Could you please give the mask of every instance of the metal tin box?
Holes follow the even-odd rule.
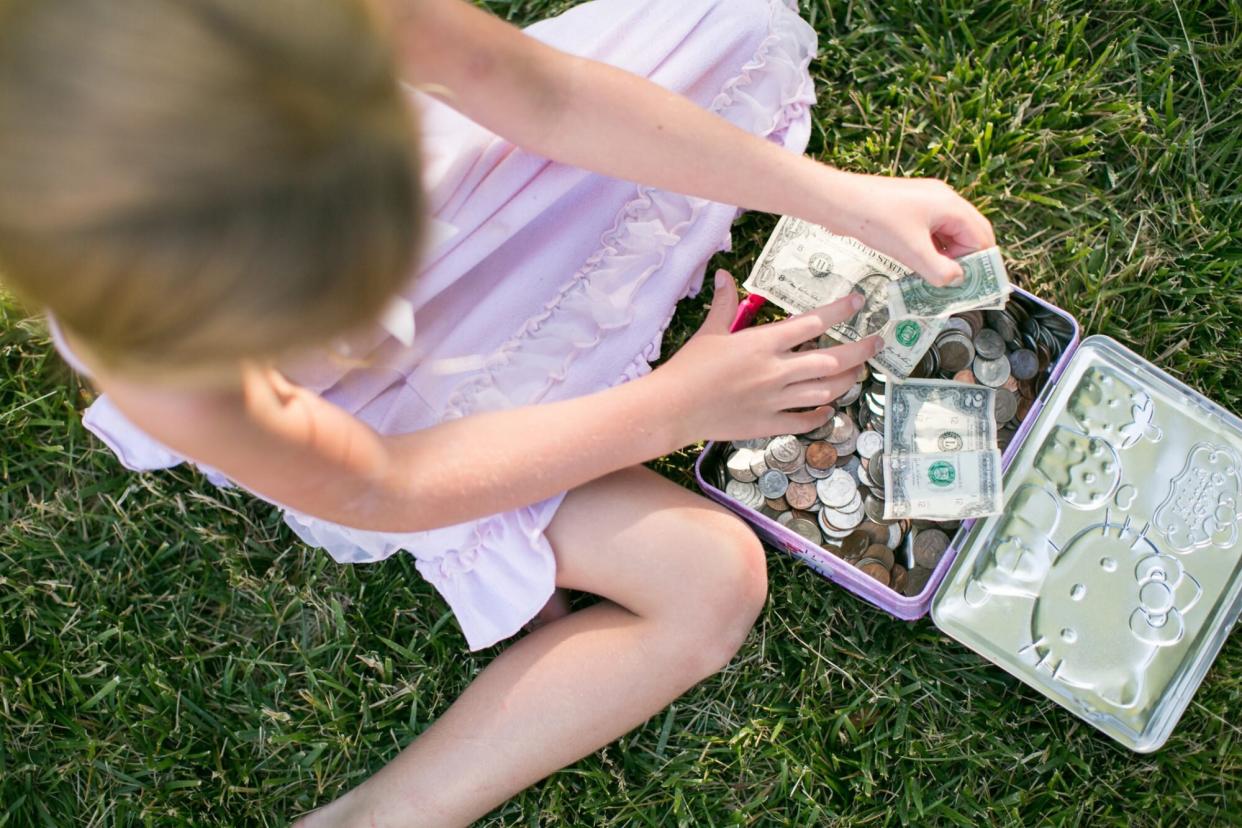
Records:
[[[748,520],[765,539],[876,606],[902,619],[917,619],[929,610],[938,627],[1136,752],[1154,751],[1166,741],[1242,609],[1242,421],[1107,337],[1090,337],[1078,346],[1078,326],[1068,314],[1021,290],[1013,293],[1059,313],[1074,325],[1074,336],[1005,453],[1004,513],[962,525],[922,593],[907,599],[759,513],[732,500],[707,477],[725,447],[708,443],[695,466],[703,492]]]

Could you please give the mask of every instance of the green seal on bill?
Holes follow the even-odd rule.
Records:
[[[896,341],[902,346],[908,348],[918,341],[922,332],[922,327],[917,321],[911,320],[903,320],[897,324],[894,334]]]
[[[944,487],[952,485],[956,477],[955,470],[952,464],[946,461],[936,461],[928,468],[928,474],[930,482],[935,486]]]

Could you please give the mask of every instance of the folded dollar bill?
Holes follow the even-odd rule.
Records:
[[[887,383],[885,394],[885,519],[916,518],[943,520],[959,520],[1000,513],[1002,504],[1001,455],[997,447],[997,433],[994,415],[995,393],[991,388],[940,380],[915,380]]]
[[[900,263],[850,237],[836,235],[821,226],[788,216],[780,219],[743,287],[750,293],[760,295],[789,312],[798,314],[834,301],[854,291],[861,292],[866,300],[863,307],[854,317],[830,328],[827,333],[839,341],[852,342],[876,333],[882,336],[886,346],[869,362],[876,369],[898,379],[907,378],[947,323],[945,318],[964,309],[1002,307],[1010,286],[998,251],[994,248],[961,259],[967,278],[961,286],[933,288]],[[920,283],[931,290],[921,292]]]

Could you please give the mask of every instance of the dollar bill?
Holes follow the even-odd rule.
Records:
[[[891,285],[912,274],[896,260],[868,247],[855,239],[834,234],[823,227],[789,216],[780,219],[744,285],[748,292],[762,296],[790,313],[801,313],[829,303],[855,291],[863,293],[865,304],[855,316],[830,328],[827,333],[839,341],[852,342],[873,334],[880,334],[886,343],[884,349],[869,361],[873,367],[893,377],[906,378],[947,323],[943,318],[907,319],[894,318],[890,311]]]
[[[1000,512],[1002,503],[1001,464],[994,413],[995,391],[991,388],[939,380],[917,380],[885,385],[885,519],[910,518],[961,520]]]
[[[890,314],[895,318],[909,317],[930,318],[943,317],[973,309],[1003,309],[1011,288],[999,248],[991,247],[957,259],[964,272],[962,284],[937,288],[916,275],[905,276],[889,284]]]
[[[1002,511],[1001,479],[1001,455],[999,450],[970,452],[886,455],[887,468],[885,478],[886,498],[884,518],[889,519],[914,518],[936,520],[960,520],[996,514]]]

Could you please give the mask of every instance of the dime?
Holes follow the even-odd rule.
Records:
[[[1009,360],[1013,376],[1019,380],[1032,380],[1039,372],[1039,359],[1035,352],[1024,348],[1009,354]]]
[[[887,546],[882,544],[872,544],[866,551],[864,557],[878,560],[884,565],[886,569],[891,569],[895,561],[893,550]]]
[[[808,467],[817,470],[824,470],[831,469],[838,459],[837,449],[830,443],[825,441],[817,441],[809,444],[806,449],[806,462]]]
[[[890,582],[890,571],[881,562],[865,559],[856,564],[857,568],[869,576],[883,585],[888,586]]]
[[[812,483],[791,482],[785,493],[785,499],[792,508],[807,510],[817,503],[816,485]]]
[[[923,567],[929,570],[933,569],[948,546],[949,539],[946,533],[938,529],[927,528],[920,531],[915,535],[913,543],[913,552],[914,562],[917,567]]]
[[[994,388],[999,388],[1010,375],[1009,361],[1003,357],[996,359],[986,359],[978,356],[973,362],[973,371],[980,384]]]
[[[770,469],[759,477],[758,484],[759,491],[766,498],[773,499],[783,496],[789,484],[788,479],[784,473],[775,469]]]
[[[977,356],[992,360],[999,359],[1006,354],[1005,342],[997,331],[990,329],[983,329],[975,336],[974,343]]]
[[[996,389],[994,400],[994,410],[995,420],[1002,425],[1009,422],[1016,415],[1018,408],[1018,399],[1016,395],[1004,388]]]
[[[884,448],[884,436],[880,432],[872,430],[865,430],[860,433],[857,438],[856,449],[859,456],[864,459],[869,459]]]
[[[965,315],[951,317],[947,322],[947,329],[955,330],[973,339],[976,334],[970,323],[965,317]]]
[[[762,453],[750,448],[742,448],[732,453],[727,460],[726,465],[729,476],[734,480],[742,482],[754,482],[757,478],[751,467],[756,453],[761,457]]]
[[[836,469],[827,478],[817,481],[816,486],[819,499],[826,507],[839,508],[848,504],[857,495],[855,480],[853,476],[841,469]]]

